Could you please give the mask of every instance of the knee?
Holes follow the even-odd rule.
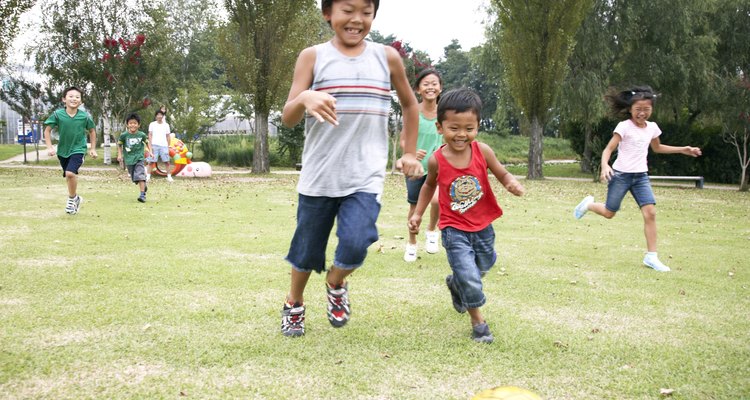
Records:
[[[654,221],[656,218],[656,211],[655,207],[651,206],[647,206],[643,207],[642,212],[643,216],[646,221]]]
[[[609,210],[604,209],[606,210],[601,215],[607,219],[611,219],[615,217],[616,214],[617,213]]]

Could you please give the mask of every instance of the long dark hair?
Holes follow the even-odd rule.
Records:
[[[635,86],[619,92],[612,88],[609,93],[605,95],[605,98],[609,104],[611,114],[616,117],[627,118],[631,118],[630,109],[634,102],[640,100],[650,100],[653,105],[658,95],[650,86],[645,85],[643,86]]]

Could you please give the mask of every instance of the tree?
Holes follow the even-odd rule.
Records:
[[[614,2],[610,0],[595,0],[593,10],[585,19],[575,38],[575,47],[568,61],[568,72],[563,85],[561,107],[562,113],[569,121],[581,123],[584,133],[584,145],[583,156],[580,166],[582,172],[592,173],[598,179],[598,166],[592,164],[592,154],[595,150],[593,143],[593,128],[606,113],[603,97],[607,87],[610,75],[615,59],[615,50],[616,42],[613,27],[615,20],[612,7]]]
[[[291,79],[297,55],[304,47],[321,34],[321,16],[312,0],[225,0],[225,6],[229,14],[229,21],[220,37],[220,51],[225,61],[229,80],[237,91],[252,95],[255,118],[255,141],[252,172],[257,174],[270,172],[268,140],[268,124],[270,111],[274,108],[278,108],[286,98],[291,83]]]
[[[34,0],[9,0],[0,2],[0,66],[5,65],[8,49],[12,46],[13,40],[17,36],[19,18],[22,14],[30,9],[34,5]]]
[[[591,4],[591,0],[562,0],[553,2],[545,0],[492,0],[490,11],[498,17],[496,23],[500,24],[501,37],[490,38],[500,50],[505,66],[510,90],[522,113],[522,117],[530,124],[530,140],[527,178],[533,179],[543,178],[543,153],[542,142],[543,130],[550,117],[550,111],[555,102],[564,76],[567,59],[572,47],[572,40]]]
[[[37,135],[40,133],[41,126],[38,122],[44,109],[43,91],[40,83],[33,83],[21,78],[12,78],[7,86],[0,90],[0,99],[7,104],[11,109],[19,114],[22,118],[22,131],[25,135],[27,124],[32,124],[35,119],[37,122]],[[39,137],[35,136],[34,145],[36,152],[36,160],[39,161],[38,147]],[[26,163],[26,142],[24,139],[24,163]]]

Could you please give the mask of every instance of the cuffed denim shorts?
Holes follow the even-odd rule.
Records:
[[[79,153],[75,154],[72,154],[68,157],[57,156],[63,171],[63,177],[65,177],[68,170],[74,174],[78,175],[80,167],[82,166],[85,160],[84,154]]]
[[[425,175],[420,178],[416,178],[412,179],[407,177],[405,178],[407,191],[407,200],[409,204],[417,204],[419,197],[420,192],[422,187],[426,180],[427,175]]]
[[[483,292],[482,278],[495,264],[497,257],[494,247],[495,238],[494,227],[490,224],[487,228],[477,232],[466,232],[448,226],[442,230],[442,242],[447,254],[448,261],[453,272],[452,284],[460,296],[463,305],[467,308],[478,308],[486,302],[486,298]]]
[[[623,198],[629,190],[640,208],[646,205],[656,204],[655,198],[647,172],[639,173],[627,173],[614,170],[613,175],[609,181],[608,186],[607,198],[605,205],[606,209],[613,212],[619,211]]]
[[[166,146],[152,145],[152,156],[147,159],[148,162],[156,162],[160,161],[165,162],[170,162],[169,148]]]
[[[358,192],[344,197],[313,197],[299,194],[297,213],[297,225],[286,260],[297,270],[303,272],[315,271],[320,273],[326,270],[326,251],[329,238],[335,221],[337,226],[338,244],[335,251],[333,265],[338,268],[351,270],[359,267],[364,263],[368,247],[379,239],[376,223],[381,206],[375,193]]]

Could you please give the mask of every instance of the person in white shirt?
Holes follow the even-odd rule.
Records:
[[[166,164],[167,181],[172,182],[170,157],[169,152],[169,144],[170,126],[165,120],[165,116],[164,111],[160,109],[155,114],[155,120],[149,124],[148,133],[148,141],[152,147],[152,153],[149,159],[149,165],[147,177],[147,181],[150,179],[153,168],[160,160]]]

